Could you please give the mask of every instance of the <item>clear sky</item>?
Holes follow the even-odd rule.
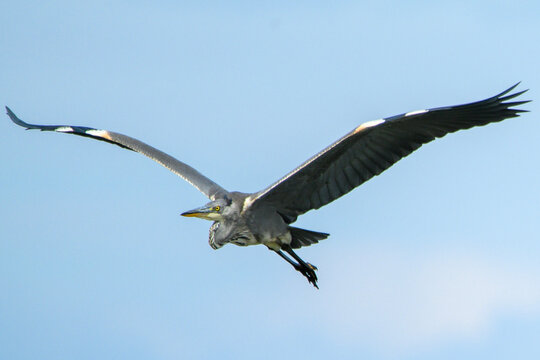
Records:
[[[85,125],[122,132],[148,142],[195,167],[229,190],[259,191],[362,122],[418,109],[464,103],[489,97],[522,80],[531,113],[504,122],[451,135],[426,146],[346,196],[299,219],[297,226],[332,234],[329,239],[297,253],[319,267],[319,292],[282,260],[261,246],[242,248],[231,245],[214,252],[207,244],[209,222],[178,216],[182,212],[206,203],[207,199],[187,183],[143,156],[103,143],[68,135],[23,131],[4,116],[0,122],[0,359],[476,359],[540,359],[540,334],[540,117],[540,3],[536,1],[388,1],[366,2],[324,1],[230,2],[133,1],[20,1],[0,4],[0,104],[9,106],[24,120],[37,123]]]

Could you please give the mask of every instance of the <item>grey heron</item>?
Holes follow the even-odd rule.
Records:
[[[6,106],[7,114],[14,123],[27,129],[36,129],[77,135],[111,143],[142,154],[159,163],[188,182],[209,198],[210,202],[200,207],[180,214],[189,217],[196,217],[212,221],[209,234],[209,244],[215,250],[229,243],[241,246],[261,244],[280,256],[306,277],[309,282],[318,289],[316,267],[300,258],[293,250],[316,243],[327,238],[330,234],[292,227],[298,216],[332,202],[383,171],[424,144],[450,133],[515,117],[526,110],[511,108],[529,101],[510,101],[528,90],[510,93],[519,83],[499,94],[484,100],[461,105],[419,110],[363,123],[266,188],[255,193],[230,192],[188,165],[161,151],[134,138],[115,132],[87,127],[68,125],[39,125],[27,123],[21,120]]]

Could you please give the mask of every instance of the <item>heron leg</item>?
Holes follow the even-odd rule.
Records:
[[[282,249],[292,256],[298,263],[295,262],[280,250],[273,250],[284,259],[303,275],[305,276],[312,285],[318,289],[317,280],[318,280],[315,271],[317,269],[314,265],[305,262],[293,251],[291,247],[286,245],[287,246],[282,246]]]
[[[280,250],[274,250],[269,248],[269,250],[271,250],[275,252],[281,257],[284,259],[296,269],[299,265],[299,264],[295,262],[286,255]]]
[[[301,264],[313,270],[318,270],[318,268],[314,265],[310,263],[306,262],[305,262],[294,252],[290,246],[291,245],[286,245],[283,249],[288,253],[296,260]]]

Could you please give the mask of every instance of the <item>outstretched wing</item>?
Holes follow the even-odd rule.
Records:
[[[117,145],[123,148],[135,151],[148,157],[162,165],[188,182],[212,200],[220,196],[229,193],[220,186],[206,177],[190,166],[155,148],[129,136],[109,131],[86,127],[66,125],[41,125],[29,124],[21,120],[6,106],[7,114],[14,123],[27,129],[38,129],[42,131],[52,131],[77,135],[87,137]]]
[[[250,206],[256,206],[263,203],[273,205],[288,222],[293,222],[300,215],[310,210],[322,207],[387,169],[392,165],[424,144],[449,133],[514,117],[525,110],[510,108],[529,102],[525,101],[508,102],[527,90],[508,95],[519,83],[505,91],[488,99],[468,104],[415,111],[387,118],[364,123],[311,158],[287,175],[264,190],[254,195]]]

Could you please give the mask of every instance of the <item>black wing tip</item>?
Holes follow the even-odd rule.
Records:
[[[32,125],[25,122],[18,118],[12,110],[7,106],[5,106],[6,112],[9,117],[12,121],[14,123],[22,127],[26,128],[26,130],[32,129],[34,128]]]
[[[501,102],[504,102],[522,95],[522,94],[526,93],[529,89],[525,89],[527,90],[524,90],[509,94],[510,95],[506,95],[507,93],[508,92],[504,92],[502,95],[498,95],[496,98]],[[528,100],[526,101],[530,101],[532,100]]]
[[[500,93],[492,97],[492,99],[498,99],[504,101],[504,100],[513,98],[521,95],[529,90],[530,89],[527,89],[508,95],[507,94],[514,90],[517,86],[521,84],[521,80]]]
[[[516,88],[517,86],[521,84],[521,81],[518,81],[518,82],[508,88],[496,96],[497,97],[499,98],[510,92]],[[520,94],[527,91],[528,89],[521,92],[520,93]]]
[[[6,111],[6,113],[10,118],[11,119],[13,120],[13,118],[17,118],[16,116],[10,108],[6,105],[5,107]]]
[[[515,106],[519,106],[530,102],[533,100],[526,100],[514,101],[510,102],[509,100],[513,99],[527,92],[529,89],[522,90],[514,93],[508,94],[513,90],[522,82],[520,81],[498,95],[497,94],[494,98],[498,104],[504,106],[505,109],[514,113],[514,117],[519,116],[518,113],[530,112],[528,110],[513,108]]]

